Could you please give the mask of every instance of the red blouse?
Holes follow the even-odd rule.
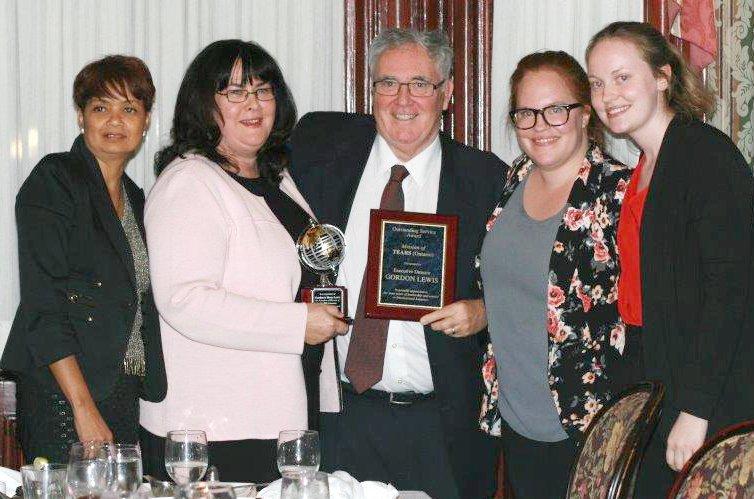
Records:
[[[642,154],[628,187],[621,209],[619,226],[617,233],[621,270],[618,288],[618,310],[623,321],[629,325],[642,326],[642,309],[640,259],[640,240],[642,215],[648,188],[636,192],[645,158]]]

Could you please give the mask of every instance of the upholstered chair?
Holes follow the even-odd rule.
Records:
[[[659,418],[664,391],[663,385],[658,382],[644,382],[629,388],[609,402],[596,414],[587,432],[582,446],[571,473],[567,495],[568,499],[615,499],[632,497],[635,478],[646,446]]]
[[[711,439],[695,453],[678,476],[669,496],[673,498],[692,499],[714,497],[724,497],[728,499],[754,498],[754,420],[724,429]]]

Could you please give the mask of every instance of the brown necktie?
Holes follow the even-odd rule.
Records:
[[[382,379],[389,320],[365,318],[364,307],[366,283],[366,269],[360,291],[344,372],[358,394],[364,392]],[[399,211],[404,211],[404,199],[402,187],[402,182],[408,175],[407,169],[402,165],[394,165],[391,170],[391,176],[385,187],[381,198],[380,209]]]

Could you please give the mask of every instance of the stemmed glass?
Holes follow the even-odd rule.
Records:
[[[165,444],[165,464],[167,472],[176,484],[183,485],[200,480],[204,475],[208,466],[208,450],[206,432],[199,430],[174,430],[167,433]]]
[[[283,474],[281,486],[281,499],[330,499],[328,474],[323,472],[306,471],[300,472],[288,471]]]
[[[72,444],[69,454],[69,460],[67,468],[67,483],[70,495],[75,499],[84,498],[98,497],[107,489],[109,469],[107,443],[91,441],[87,442],[76,442]]]
[[[319,436],[317,431],[309,430],[284,430],[279,433],[277,448],[277,462],[278,468],[281,474],[290,471],[300,472],[307,471],[315,472],[319,470],[320,462]]]

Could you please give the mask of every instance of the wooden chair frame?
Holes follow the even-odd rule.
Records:
[[[600,419],[623,398],[641,392],[649,392],[649,399],[643,408],[635,426],[630,431],[627,438],[627,443],[617,460],[616,471],[611,478],[608,490],[607,499],[620,499],[632,497],[637,473],[646,447],[655,429],[662,411],[662,403],[664,395],[664,386],[658,381],[645,381],[629,388],[619,394],[609,402],[596,414],[585,435],[584,442],[586,442]],[[569,497],[575,480],[578,463],[584,448],[583,443],[571,469],[568,488],[566,497]]]
[[[680,489],[687,478],[691,470],[704,456],[708,451],[729,438],[740,435],[754,432],[754,420],[736,424],[722,429],[713,437],[707,440],[692,456],[678,475],[667,497],[672,498],[676,497]]]

